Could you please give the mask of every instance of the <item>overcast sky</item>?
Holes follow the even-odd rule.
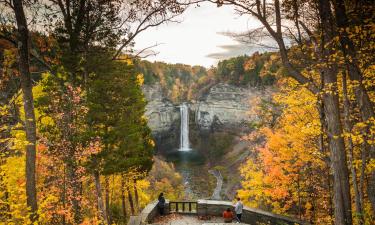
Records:
[[[215,5],[207,3],[208,4],[201,4],[200,7],[192,6],[182,15],[178,18],[183,22],[179,23],[174,23],[164,24],[156,28],[147,30],[139,35],[136,39],[136,49],[142,49],[157,43],[161,44],[153,49],[160,53],[155,56],[149,57],[146,60],[153,61],[164,61],[170,63],[181,63],[193,65],[201,65],[207,67],[215,65],[219,59],[246,54],[250,54],[258,49],[253,48],[242,45],[228,37],[219,34],[223,32],[243,32],[251,28],[258,27],[259,23],[255,19],[244,17],[240,17],[234,12],[233,8],[227,7],[216,7]]]

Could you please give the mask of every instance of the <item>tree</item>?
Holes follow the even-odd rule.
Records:
[[[320,123],[318,110],[316,106],[317,100],[315,96],[305,88],[290,78],[280,78],[278,83],[279,91],[274,94],[272,101],[283,112],[278,117],[275,124],[267,123],[254,133],[249,135],[253,137],[261,136],[265,143],[256,148],[253,154],[241,168],[241,174],[243,178],[242,185],[239,194],[249,206],[262,208],[279,213],[291,214],[317,224],[331,224],[331,218],[329,214],[330,202],[329,184],[326,177],[330,167],[325,162],[328,152],[321,152],[319,147]],[[263,110],[255,113],[266,121],[270,121],[267,110]]]
[[[17,37],[18,41],[19,68],[21,80],[21,87],[23,96],[25,115],[25,122],[26,140],[29,142],[26,146],[26,182],[27,204],[30,208],[32,222],[37,219],[37,212],[38,208],[37,203],[37,197],[36,182],[35,178],[36,174],[35,170],[36,158],[36,123],[34,109],[34,103],[32,91],[32,84],[30,72],[29,57],[29,32],[23,6],[22,0],[15,0],[11,6],[13,8],[17,23],[18,33]]]
[[[46,155],[57,160],[52,168],[64,175],[62,180],[60,175],[57,179],[54,174],[50,175],[50,179],[57,180],[57,184],[63,186],[59,191],[59,197],[66,213],[62,215],[62,221],[70,222],[71,217],[75,221],[82,221],[81,207],[82,195],[82,181],[85,171],[83,167],[83,161],[93,153],[87,153],[85,149],[92,149],[89,144],[85,145],[85,132],[87,128],[85,123],[85,119],[87,115],[87,108],[84,103],[85,95],[81,87],[75,87],[69,82],[67,73],[63,68],[59,68],[55,76],[47,72],[39,84],[43,94],[39,96],[36,100],[38,110],[41,115],[39,120],[43,119],[49,122],[40,124],[39,128],[41,139],[49,147]]]
[[[360,111],[363,122],[369,125],[367,129],[369,132],[371,124],[371,120],[375,117],[373,106],[368,93],[364,85],[363,80],[364,80],[362,72],[359,65],[360,63],[357,52],[358,46],[356,47],[353,42],[349,37],[349,32],[350,28],[349,19],[347,14],[347,10],[345,4],[343,0],[336,0],[331,2],[333,2],[335,9],[335,19],[339,35],[338,36],[340,41],[341,47],[348,70],[348,73],[351,80],[359,83],[355,87],[354,91]],[[374,212],[375,212],[375,170],[373,170],[369,178],[370,182],[368,186],[368,191]],[[360,1],[359,6],[362,10],[355,13],[363,12],[363,15],[361,19],[362,26],[367,24],[366,19],[371,18],[371,15],[367,15],[367,7],[369,7],[371,13],[371,5],[365,1]],[[373,158],[375,157],[375,145],[371,144],[365,143],[367,151],[371,152],[370,153],[370,157]]]
[[[88,111],[87,122],[90,129],[89,136],[91,139],[100,138],[103,147],[101,151],[94,155],[92,160],[88,163],[88,167],[95,175],[95,182],[97,187],[98,199],[101,201],[100,173],[106,176],[117,174],[123,174],[135,169],[139,173],[144,173],[151,169],[152,163],[152,151],[153,147],[149,129],[143,116],[146,104],[142,93],[141,86],[143,82],[143,77],[135,73],[131,60],[123,61],[113,61],[108,54],[96,56],[98,61],[92,59],[92,66],[96,66],[96,73],[91,75],[88,85],[87,102],[88,100]],[[103,213],[103,218],[107,218],[110,214],[107,206],[106,211],[107,217]],[[104,204],[99,201],[99,207]]]

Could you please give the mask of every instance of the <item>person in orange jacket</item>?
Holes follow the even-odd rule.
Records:
[[[230,208],[227,208],[223,213],[224,222],[227,223],[231,223],[234,217],[234,215]]]

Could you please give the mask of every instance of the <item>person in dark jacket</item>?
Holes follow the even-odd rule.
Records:
[[[159,213],[160,215],[164,215],[165,203],[165,199],[163,193],[160,193],[158,198],[158,202],[157,207],[158,205]]]

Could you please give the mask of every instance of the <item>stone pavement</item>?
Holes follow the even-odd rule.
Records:
[[[161,217],[157,217],[152,223],[152,224],[157,225],[205,225],[221,225],[225,224],[226,225],[230,225],[231,223],[224,223],[222,218],[220,217],[214,217],[212,216],[208,218],[201,218],[199,219],[197,215],[187,215],[175,214],[172,214]],[[232,223],[238,225],[241,225],[241,223]]]

